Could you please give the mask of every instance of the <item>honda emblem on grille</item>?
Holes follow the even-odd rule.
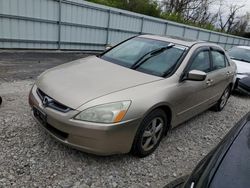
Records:
[[[49,98],[50,97],[45,96],[42,101],[42,102],[45,107],[49,105],[49,104],[53,102],[53,99]]]

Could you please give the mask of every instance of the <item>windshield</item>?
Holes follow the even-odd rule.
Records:
[[[185,46],[176,45],[172,45],[168,42],[138,37],[129,40],[119,45],[102,55],[101,58],[110,62],[121,65],[126,67],[135,69],[135,70],[158,76],[162,76],[169,72],[169,71],[173,69],[185,50]],[[141,63],[140,61],[143,57],[148,54],[152,57],[144,59]],[[161,50],[156,54],[149,54],[158,50],[159,49]],[[139,65],[135,67],[133,65],[137,64],[139,61]]]
[[[249,63],[250,63],[250,50],[248,49],[246,49],[238,47],[234,47],[228,51],[229,56],[233,59],[243,61]]]

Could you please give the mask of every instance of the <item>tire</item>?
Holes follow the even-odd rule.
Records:
[[[228,86],[224,91],[222,95],[216,104],[212,109],[217,112],[222,111],[227,103],[228,100],[230,96],[231,92],[230,86]]]
[[[139,157],[145,157],[149,155],[154,152],[154,151],[159,145],[159,144],[163,137],[166,132],[168,123],[167,120],[167,116],[164,111],[160,109],[156,109],[146,116],[143,120],[136,134],[132,148],[132,154]]]
[[[2,103],[2,99],[0,95],[0,106]]]

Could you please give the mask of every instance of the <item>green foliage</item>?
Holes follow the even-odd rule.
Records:
[[[176,13],[162,13],[161,18],[172,21],[180,23],[185,23],[184,19],[180,14]]]
[[[184,24],[202,28],[215,31],[221,32],[220,30],[215,27],[212,23],[203,23],[191,21],[186,20],[181,14],[182,13],[167,13],[166,11],[162,11],[158,5],[158,4],[157,0],[85,0],[87,1],[104,5],[117,8],[126,10],[146,15],[160,18],[168,20],[175,22],[182,23]]]
[[[161,10],[159,8],[156,0],[87,0],[87,1],[105,5],[109,6],[126,10],[130,11],[147,15],[156,17],[160,17]]]
[[[161,18],[172,21],[189,25],[203,28],[211,30],[215,30],[215,28],[212,24],[208,23],[203,23],[201,24],[185,20],[184,17],[177,13],[171,13],[162,12],[160,8],[158,6],[157,0],[87,0],[87,1],[104,5],[113,7],[130,11],[143,14],[150,16]]]
[[[202,28],[210,30],[216,31],[216,28],[210,23],[199,23],[186,20],[185,19],[183,16],[177,13],[162,13],[161,16],[161,18],[175,22],[182,23],[184,24],[193,26]]]
[[[124,1],[122,0],[87,0],[87,1],[100,4],[113,7],[120,8],[121,8]]]
[[[250,32],[245,32],[247,33],[242,34],[242,37],[250,38]]]

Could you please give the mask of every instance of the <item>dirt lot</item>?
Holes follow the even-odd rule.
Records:
[[[141,159],[134,157],[129,154],[106,157],[100,157],[84,153],[65,146],[57,142],[39,127],[31,117],[27,99],[29,90],[33,83],[37,75],[46,69],[68,61],[86,56],[86,54],[76,53],[32,53],[0,52],[0,94],[3,98],[3,103],[0,109],[0,187],[114,187],[161,187],[165,184],[178,177],[191,172],[193,168],[201,158],[207,154],[239,119],[250,110],[250,98],[238,95],[231,96],[225,109],[219,113],[207,111],[183,124],[170,132],[168,136],[164,138],[158,149],[151,155],[145,158]]]

